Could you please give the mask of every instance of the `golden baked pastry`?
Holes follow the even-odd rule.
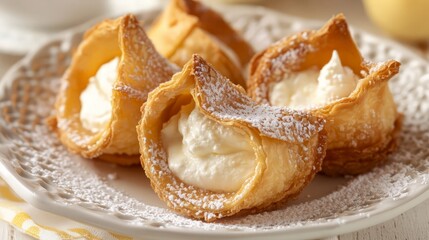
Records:
[[[350,34],[344,15],[340,14],[331,19],[327,24],[317,31],[306,31],[283,39],[257,54],[252,60],[250,67],[250,75],[248,92],[253,99],[260,103],[266,103],[279,106],[288,106],[295,109],[303,109],[319,116],[326,118],[326,129],[328,133],[328,147],[326,157],[323,162],[322,171],[329,175],[357,174],[367,172],[375,166],[386,160],[388,154],[396,148],[397,142],[397,134],[400,128],[400,117],[387,83],[399,70],[400,63],[393,60],[375,64],[364,61]]]
[[[146,101],[148,93],[162,82],[168,81],[176,70],[166,59],[159,55],[134,16],[128,15],[114,20],[105,20],[86,32],[83,40],[75,52],[70,66],[62,78],[62,85],[55,106],[56,113],[55,120],[50,122],[56,129],[62,143],[70,150],[88,158],[98,157],[106,161],[126,165],[134,164],[139,162],[139,149],[135,127],[140,119],[140,107]]]
[[[223,74],[234,82],[245,87],[245,81],[242,74],[242,70],[250,60],[254,53],[253,49],[219,14],[201,3],[193,0],[171,0],[169,4],[148,31],[148,35],[152,40],[160,53],[174,63],[181,67],[189,60],[194,53],[199,54]]]
[[[243,88],[232,83],[204,61],[200,56],[194,55],[181,72],[174,75],[171,81],[162,84],[150,93],[147,101],[142,109],[142,118],[137,128],[140,145],[141,162],[154,190],[167,205],[178,213],[198,219],[210,221],[244,212],[258,212],[272,208],[298,194],[312,179],[320,169],[322,160],[325,154],[326,136],[323,119],[304,112],[257,104],[248,97]]]

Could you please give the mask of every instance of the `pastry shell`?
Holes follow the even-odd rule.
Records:
[[[164,56],[177,65],[182,67],[191,57],[195,53],[199,54],[224,75],[233,81],[234,83],[246,86],[242,71],[255,53],[252,48],[217,12],[197,1],[191,0],[171,0],[169,4],[148,31],[148,35],[153,41],[158,51]],[[233,51],[238,59],[238,64],[222,49],[221,45],[225,45]]]
[[[272,85],[292,72],[298,72],[314,66],[320,69],[328,62],[333,51],[337,50],[343,65],[349,67],[360,78],[354,91],[347,97],[334,101],[322,106],[311,107],[307,111],[326,119],[326,129],[328,133],[328,147],[321,171],[329,175],[352,175],[367,172],[387,159],[387,155],[396,149],[398,138],[398,133],[401,127],[401,118],[388,86],[388,82],[399,70],[400,63],[392,60],[376,64],[365,62],[352,38],[346,21],[343,15],[339,14],[331,19],[327,24],[317,31],[306,31],[283,39],[257,54],[252,60],[250,66],[250,78],[248,84],[248,93],[256,101],[262,103],[269,103],[269,90]]]
[[[71,64],[62,78],[62,85],[55,106],[55,117],[48,122],[57,132],[62,143],[71,151],[79,154],[86,158],[93,158],[98,157],[103,160],[124,165],[135,164],[139,162],[139,149],[135,127],[140,119],[140,107],[146,101],[148,93],[162,82],[168,81],[176,70],[166,59],[159,55],[134,16],[127,15],[115,20],[105,20],[85,33],[84,38],[74,54]],[[111,120],[103,130],[94,133],[84,128],[79,117],[81,107],[80,96],[88,84],[90,77],[94,76],[101,66],[115,57],[120,57],[118,68],[118,76],[114,83],[111,102],[112,108]]]
[[[258,212],[272,208],[295,196],[310,182],[321,167],[321,162],[325,154],[326,142],[326,133],[323,128],[324,120],[311,114],[279,107],[271,107],[267,105],[258,105],[246,95],[245,90],[239,86],[232,83],[204,61],[200,56],[194,55],[192,59],[186,64],[181,72],[174,75],[171,81],[162,84],[149,94],[148,100],[142,108],[142,118],[137,128],[140,144],[141,162],[146,174],[150,180],[153,188],[160,198],[171,208],[177,212],[190,217],[211,221],[240,213],[249,213]],[[173,174],[168,166],[168,155],[161,138],[161,131],[165,123],[180,110],[180,107],[193,102],[204,115],[220,124],[240,129],[248,136],[248,140],[254,151],[257,163],[252,176],[248,178],[238,191],[220,193],[199,188],[186,184]]]

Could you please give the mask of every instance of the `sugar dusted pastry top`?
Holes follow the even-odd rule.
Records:
[[[268,107],[265,105],[260,105],[253,101],[248,97],[243,95],[244,90],[240,89],[242,92],[238,91],[230,86],[226,81],[218,82],[216,78],[225,78],[218,73],[206,68],[204,64],[198,64],[195,69],[194,74],[198,80],[198,84],[201,92],[206,93],[199,96],[201,103],[201,108],[212,114],[212,116],[220,120],[238,120],[259,130],[261,134],[268,137],[285,141],[296,142],[302,142],[307,140],[316,133],[322,129],[316,126],[324,123],[323,119],[319,119],[316,124],[311,124],[306,117],[310,117],[307,113],[289,110],[281,107]],[[225,101],[223,96],[226,94],[230,97],[230,101]],[[202,60],[196,59],[197,63]]]

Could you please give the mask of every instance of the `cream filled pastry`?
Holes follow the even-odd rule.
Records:
[[[198,108],[191,109],[192,106],[187,106],[165,123],[161,132],[164,146],[167,150],[168,156],[168,165],[171,171],[180,179],[187,184],[216,192],[227,192],[238,191],[248,177],[249,178],[255,170],[256,164],[256,157],[250,144],[242,130],[236,128],[232,126],[224,126],[208,118],[201,113]]]
[[[351,36],[344,16],[340,14],[331,19],[327,24],[317,31],[302,32],[285,38],[273,44],[253,58],[250,65],[250,77],[248,83],[248,93],[257,102],[303,110],[317,115],[326,119],[326,129],[328,133],[328,146],[326,157],[323,162],[322,171],[329,175],[350,175],[364,173],[387,160],[387,156],[396,149],[398,136],[401,124],[401,116],[398,112],[393,98],[388,86],[388,82],[399,70],[400,63],[393,60],[375,64],[364,61],[358,49]]]
[[[278,82],[271,84],[271,90],[269,94],[269,100],[271,105],[278,106],[288,106],[297,109],[304,109],[324,105],[330,102],[349,96],[352,91],[356,88],[358,78],[348,66],[342,66],[338,53],[334,49],[331,59],[319,70],[315,67],[298,72],[287,74],[286,77]]]
[[[169,80],[176,70],[169,61],[164,58],[157,52],[137,19],[130,14],[115,20],[105,20],[86,32],[82,41],[73,56],[72,62],[62,78],[62,83],[55,106],[55,118],[49,122],[57,132],[62,143],[71,151],[77,153],[86,158],[95,158],[123,165],[139,164],[139,145],[135,128],[140,118],[140,107],[146,101],[148,93],[161,83]]]
[[[113,86],[117,76],[117,71],[119,60],[118,56],[112,60],[102,65],[97,72],[96,75],[90,78],[88,85],[85,90],[81,93],[80,98],[81,106],[80,117],[83,127],[93,132],[97,132],[106,127],[111,118],[112,110],[112,103],[111,105]]]
[[[146,103],[142,109],[142,118],[137,128],[139,139],[142,165],[156,193],[172,209],[187,216],[210,221],[244,212],[260,212],[282,204],[299,193],[312,179],[320,169],[326,146],[326,136],[323,119],[310,114],[285,108],[260,105],[250,99],[242,88],[232,83],[206,62],[195,54],[192,59],[186,64],[180,73],[174,75],[171,80],[162,84],[151,92]]]

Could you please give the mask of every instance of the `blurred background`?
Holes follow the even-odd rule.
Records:
[[[82,24],[93,18],[115,16],[130,12],[136,12],[146,9],[156,8],[166,4],[167,0],[48,0],[0,0],[0,54],[23,55],[43,42],[55,35]],[[341,12],[345,14],[350,25],[374,34],[380,35],[403,42],[419,49],[425,50],[426,41],[429,37],[429,28],[426,23],[429,19],[429,0],[295,0],[205,0],[205,2],[212,5],[221,4],[242,4],[263,6],[287,14],[304,18],[325,21],[335,14]]]

